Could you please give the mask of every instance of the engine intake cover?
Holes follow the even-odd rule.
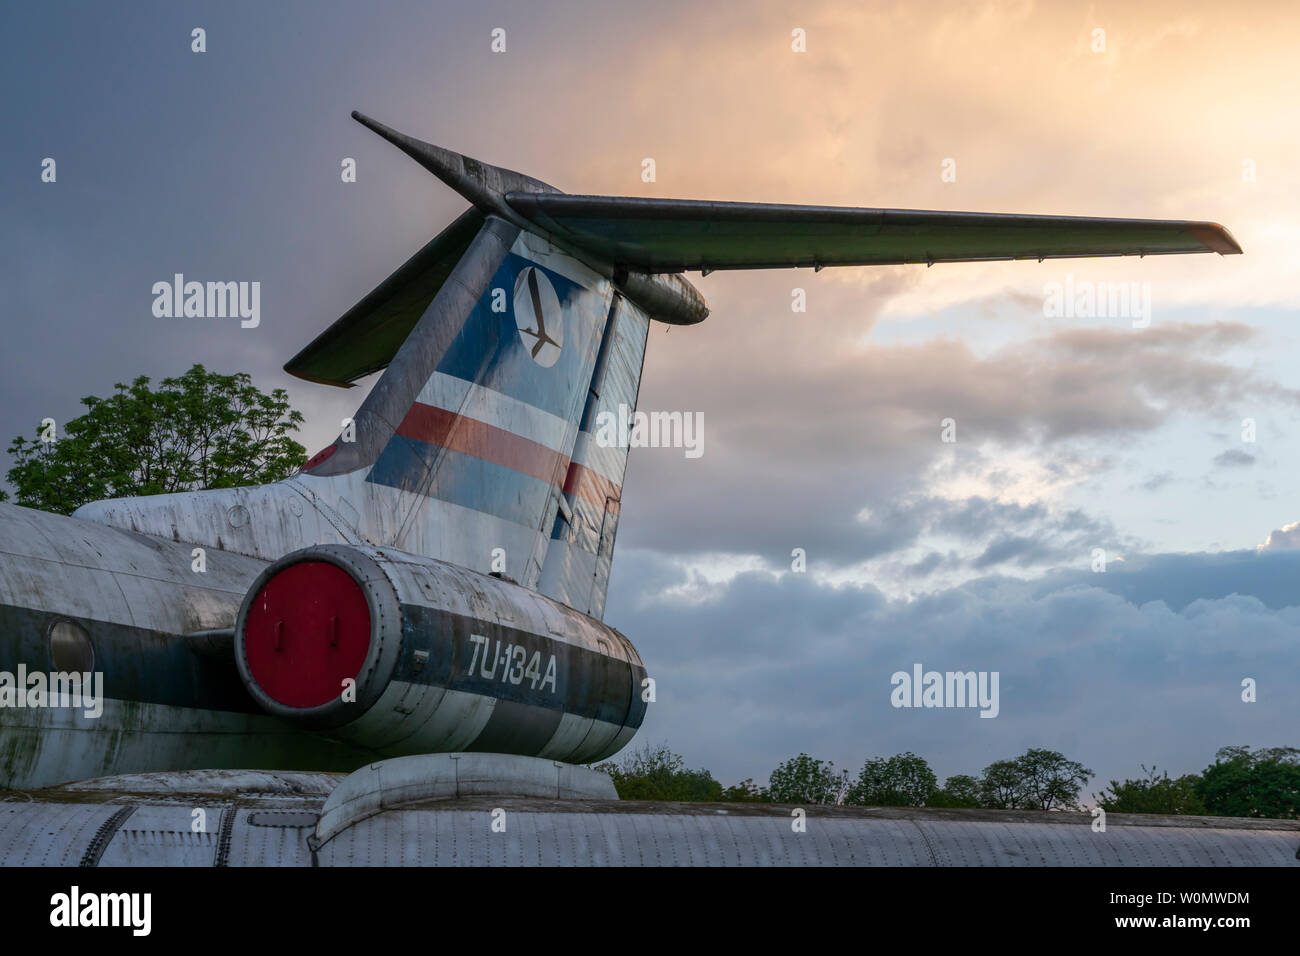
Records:
[[[335,728],[356,719],[378,700],[391,679],[401,651],[401,613],[395,588],[377,561],[358,549],[336,546],[314,546],[288,555],[267,567],[253,583],[240,609],[236,624],[234,645],[237,668],[249,693],[267,712],[315,729]]]

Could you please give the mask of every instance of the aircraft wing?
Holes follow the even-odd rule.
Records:
[[[300,378],[324,384],[346,386],[363,376],[386,367],[483,225],[485,218],[476,208],[467,210],[339,319],[319,335],[284,366],[286,371]]]
[[[1211,222],[1075,217],[700,201],[514,192],[504,198],[518,214],[559,237],[606,260],[645,272],[810,267],[1195,253],[1241,254],[1241,248],[1223,226]]]

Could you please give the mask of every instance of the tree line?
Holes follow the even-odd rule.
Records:
[[[594,768],[610,775],[622,800],[721,801],[769,802],[780,804],[1062,810],[1081,810],[1080,795],[1095,772],[1053,750],[1031,748],[1016,758],[993,761],[977,776],[958,774],[948,777],[941,786],[925,759],[910,752],[867,760],[856,775],[804,753],[780,763],[770,774],[766,785],[756,785],[751,778],[725,788],[709,771],[686,768],[684,759],[664,745],[645,745],[616,761],[601,763]],[[1115,781],[1094,796],[1096,804],[1108,812],[1182,814],[1295,819],[1300,816],[1300,749],[1233,746],[1217,750],[1214,762],[1201,773],[1170,778],[1168,774],[1142,765],[1142,777]]]

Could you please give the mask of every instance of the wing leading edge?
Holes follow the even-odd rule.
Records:
[[[517,213],[538,226],[605,260],[647,272],[839,266],[1197,253],[1241,254],[1241,247],[1223,226],[1210,222],[1077,217],[743,203],[512,192],[504,198]]]

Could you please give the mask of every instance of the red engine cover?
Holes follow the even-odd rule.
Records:
[[[264,693],[285,706],[308,708],[321,705],[341,696],[345,679],[358,677],[372,642],[370,614],[364,592],[348,572],[332,563],[310,560],[293,564],[274,574],[261,589],[247,615],[244,643],[249,673]]]

